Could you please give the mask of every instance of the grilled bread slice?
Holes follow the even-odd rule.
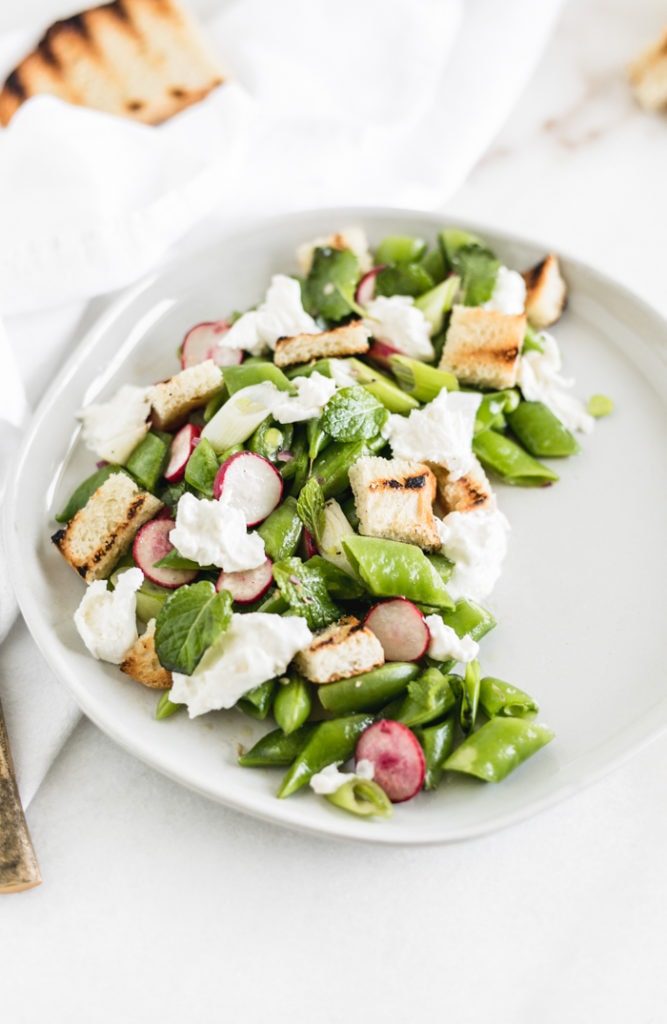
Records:
[[[427,551],[438,551],[442,544],[432,506],[436,495],[436,478],[427,465],[415,460],[395,459],[367,456],[359,459],[350,469],[349,477],[355,500],[355,505],[359,521],[359,531],[362,535],[415,544]]]
[[[295,664],[298,670],[310,681],[321,683],[332,682],[368,671],[384,663],[384,651],[377,637],[354,616],[346,616],[331,625],[316,633],[310,645],[296,655]]]
[[[369,346],[370,330],[360,322],[354,322],[316,334],[302,334],[278,339],[275,346],[274,361],[277,366],[284,367],[305,363],[317,359],[348,356],[368,352]]]
[[[454,305],[440,363],[438,368],[453,373],[464,383],[489,388],[501,389],[513,387],[516,383],[520,354],[526,330],[526,314],[515,315],[478,307]]]
[[[51,24],[34,49],[11,72],[0,92],[0,123],[6,125],[19,107],[31,96],[49,94],[69,102],[149,124],[158,124],[205,96],[224,80],[222,69],[209,51],[194,22],[173,0],[114,0]]]

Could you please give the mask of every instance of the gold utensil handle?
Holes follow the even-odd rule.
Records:
[[[0,893],[18,892],[40,884],[41,875],[28,830],[16,782],[10,748],[1,705],[0,706]]]

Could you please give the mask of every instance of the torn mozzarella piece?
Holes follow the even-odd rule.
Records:
[[[136,620],[136,593],[143,583],[144,577],[140,569],[132,568],[118,575],[114,590],[107,590],[107,580],[97,580],[90,583],[74,615],[75,625],[86,647],[96,659],[120,665],[129,649],[138,639]]]

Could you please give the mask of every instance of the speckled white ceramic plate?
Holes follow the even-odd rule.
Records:
[[[667,489],[667,323],[624,289],[576,261],[563,260],[571,291],[567,310],[555,331],[579,396],[602,392],[615,398],[616,411],[583,440],[583,453],[560,464],[561,482],[545,490],[516,490],[497,484],[498,498],[513,527],[504,575],[489,603],[500,624],[482,643],[482,669],[528,690],[541,704],[540,718],[557,733],[554,741],[498,786],[452,776],[438,789],[397,807],[391,821],[357,820],[305,790],[282,802],[274,798],[281,772],[238,768],[236,758],[239,743],[247,746],[266,728],[234,712],[208,715],[190,722],[184,714],[159,722],[154,719],[156,695],[86,654],[71,618],[84,587],[52,545],[53,515],[77,483],[90,473],[94,460],[80,442],[74,411],[93,400],[111,395],[122,382],[145,384],[177,371],[176,350],[187,328],[198,321],[222,317],[260,301],[272,272],[296,270],[294,255],[297,244],[352,224],[363,224],[373,242],[390,233],[416,233],[432,239],[445,222],[441,216],[404,211],[348,209],[295,214],[218,243],[127,291],[87,334],[46,395],[28,431],[8,498],[5,521],[11,568],[23,614],[44,656],[88,717],[122,746],[177,781],[229,806],[289,827],[363,841],[416,844],[452,841],[485,833],[530,815],[599,777],[666,727],[667,701],[663,667],[667,557],[664,530]],[[522,269],[545,255],[545,247],[462,223],[485,236],[507,264]]]

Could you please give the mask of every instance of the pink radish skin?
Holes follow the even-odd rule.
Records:
[[[371,344],[368,353],[368,357],[375,363],[387,370],[391,369],[389,361],[390,356],[404,354],[398,349],[382,341],[374,340]]]
[[[181,365],[183,369],[196,365],[208,359],[213,359],[219,366],[240,364],[243,359],[243,352],[239,349],[232,349],[220,347],[218,343],[220,339],[229,329],[230,325],[224,319],[219,321],[199,323],[190,329],[183,340],[181,348]]]
[[[166,588],[173,589],[191,582],[196,578],[198,570],[173,569],[156,567],[155,563],[167,555],[174,547],[168,537],[175,524],[172,518],[156,518],[143,525],[135,536],[133,544],[133,555],[135,563],[142,571],[147,580]]]
[[[174,436],[170,448],[170,457],[164,475],[165,479],[171,483],[177,482],[183,478],[188,460],[194,449],[201,433],[201,427],[193,424],[185,424]]]
[[[315,539],[309,531],[304,528],[303,533],[303,541],[306,558],[311,558],[318,554],[318,548]]]
[[[375,296],[375,280],[378,274],[387,265],[379,265],[374,267],[362,276],[357,285],[355,292],[355,301],[361,306],[366,306]]]
[[[417,739],[408,727],[398,722],[386,719],[375,722],[364,731],[357,742],[354,761],[369,760],[374,766],[374,780],[385,792],[392,803],[404,802],[415,796],[422,788],[425,775],[425,761],[422,749]]]
[[[271,587],[273,580],[272,568],[273,564],[271,560],[267,558],[263,564],[256,568],[251,570],[232,572],[221,572],[216,584],[216,591],[227,590],[231,595],[233,600],[239,604],[247,604],[259,600]]]
[[[364,623],[375,635],[381,643],[387,661],[417,661],[425,655],[431,639],[428,626],[422,613],[412,602],[402,597],[379,602],[371,608],[365,618]]]
[[[214,483],[214,497],[219,500],[223,500],[244,511],[248,527],[259,525],[279,504],[283,493],[283,480],[279,473],[267,459],[255,453],[243,451],[230,456],[219,468]]]

